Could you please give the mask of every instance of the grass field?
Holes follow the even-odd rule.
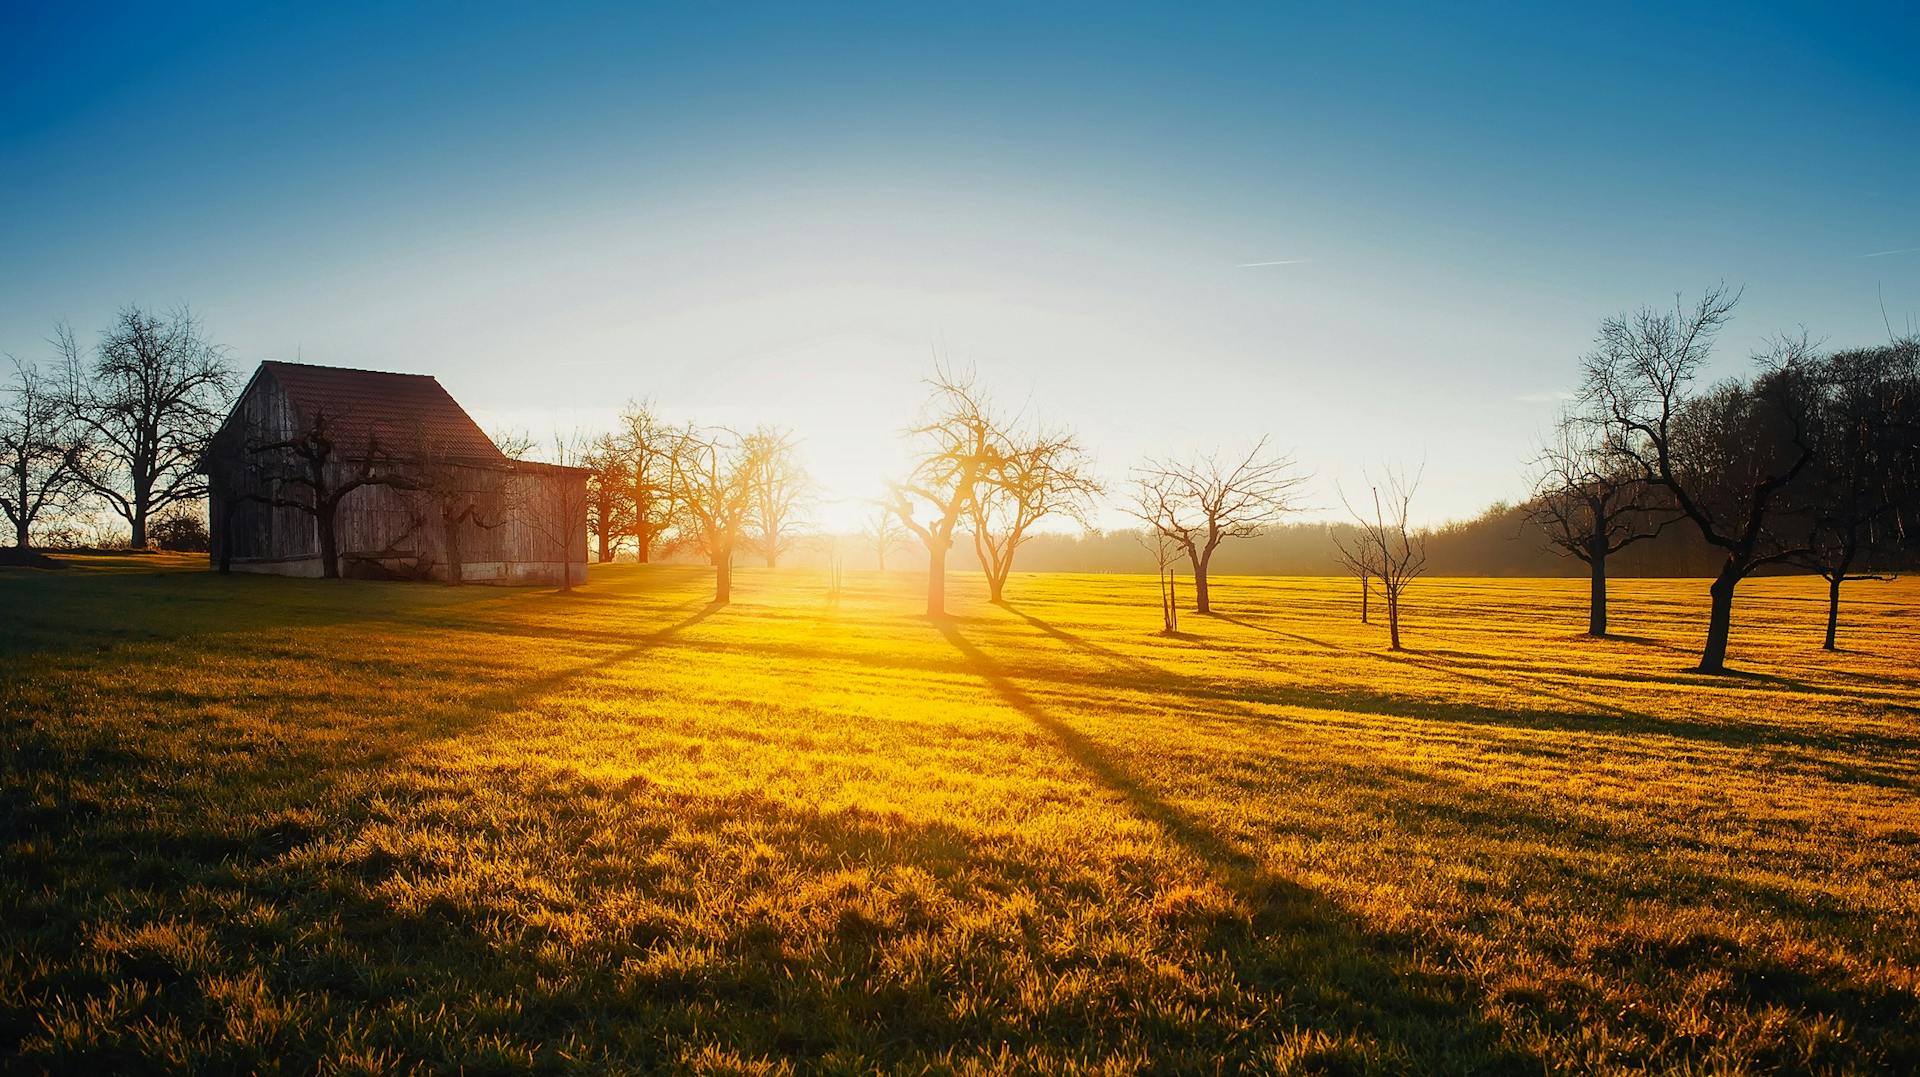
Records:
[[[951,622],[920,618],[915,578],[854,574],[837,605],[814,574],[740,571],[733,606],[708,608],[708,573],[676,567],[599,566],[581,593],[231,577],[140,559],[102,560],[62,573],[0,572],[0,1068],[8,1071],[661,1069],[718,1072],[832,1071],[1914,1071],[1920,1049],[1920,583],[1855,584],[1838,655],[1820,652],[1820,587],[1802,580],[1761,580],[1743,588],[1729,679],[1690,674],[1706,599],[1703,582],[1620,581],[1614,592],[1615,641],[1585,640],[1582,581],[1433,580],[1414,585],[1402,656],[1354,618],[1349,582],[1224,578],[1216,617],[1185,616],[1181,636],[1159,637],[1152,581],[1127,577],[1014,577],[1003,609],[958,577]]]

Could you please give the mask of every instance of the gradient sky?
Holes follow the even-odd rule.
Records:
[[[1007,405],[1078,429],[1114,480],[1143,455],[1245,446],[1263,434],[1296,453],[1324,510],[1369,467],[1426,463],[1422,518],[1461,517],[1522,492],[1524,465],[1603,315],[1724,280],[1748,289],[1718,363],[1732,374],[1769,333],[1801,328],[1836,345],[1879,342],[1920,317],[1920,7],[1730,6],[1586,12],[1501,5],[1466,14],[1337,5],[1182,8],[951,5],[625,8],[335,6],[293,15],[255,6],[6,9],[0,25],[0,352],[45,359],[56,319],[90,336],[120,304],[191,304],[242,367],[267,357],[433,373],[485,424],[530,429],[604,426],[627,397],[650,397],[670,416],[793,426],[835,498],[879,492],[935,351],[976,370]]]

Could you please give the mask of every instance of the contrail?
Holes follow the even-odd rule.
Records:
[[[1858,256],[1862,258],[1875,258],[1903,254],[1920,252],[1920,247],[1904,248],[1870,253]]]

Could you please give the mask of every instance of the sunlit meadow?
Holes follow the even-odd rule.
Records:
[[[952,619],[927,621],[915,576],[851,573],[836,600],[823,574],[740,570],[732,606],[713,608],[705,569],[602,565],[576,594],[211,575],[186,558],[101,559],[62,573],[0,572],[0,1069],[98,1072],[165,1067],[215,1070],[1155,1071],[1900,1071],[1920,1065],[1920,582],[1854,585],[1838,654],[1820,652],[1821,588],[1799,578],[1753,581],[1742,590],[1732,678],[1689,674],[1706,597],[1703,581],[1616,582],[1613,641],[1585,640],[1582,581],[1421,580],[1408,595],[1407,654],[1386,654],[1380,628],[1359,624],[1350,580],[1221,578],[1215,616],[1185,615],[1180,635],[1162,636],[1150,578],[1016,575],[1005,607],[986,603],[974,577],[956,577]]]

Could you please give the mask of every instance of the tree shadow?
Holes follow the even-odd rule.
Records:
[[[1200,615],[1253,630],[1275,635],[1329,651],[1343,651],[1347,649],[1320,639],[1287,631],[1245,620],[1215,610],[1206,614]]]
[[[1105,687],[1157,695],[1179,695],[1198,700],[1374,714],[1426,722],[1633,737],[1652,735],[1681,738],[1732,748],[1773,746],[1797,749],[1865,751],[1879,758],[1895,758],[1920,746],[1917,738],[1855,730],[1803,733],[1770,722],[1712,722],[1680,716],[1658,716],[1568,691],[1563,685],[1540,685],[1540,693],[1574,705],[1570,710],[1502,709],[1458,701],[1425,702],[1368,689],[1241,682],[1224,685],[1143,663],[1117,669]],[[1910,777],[1859,763],[1808,759],[1808,764],[1827,772],[1833,780],[1909,790],[1917,785]],[[1517,684],[1400,653],[1353,649],[1349,653],[1421,667],[1510,692]],[[1018,676],[1070,690],[1085,687],[1077,677],[1057,670],[1023,667]],[[1106,650],[1063,630],[1053,637],[1088,647],[1097,656]],[[929,669],[938,665],[911,658],[897,658],[881,663]],[[1313,640],[1332,650],[1350,651]],[[940,626],[947,635],[954,625]]]
[[[1574,640],[1583,640],[1595,643],[1614,642],[1624,643],[1686,655],[1696,654],[1698,649],[1680,646],[1649,636],[1615,632],[1608,632],[1605,636],[1595,637],[1582,633],[1567,637]]]
[[[971,671],[1006,705],[1047,733],[1067,756],[1200,863],[1223,886],[1250,909],[1254,937],[1224,953],[1249,988],[1286,996],[1322,1030],[1339,1037],[1361,1029],[1381,1039],[1392,1055],[1407,1058],[1416,1069],[1479,1070],[1536,1070],[1540,1063],[1502,1041],[1502,1030],[1475,1006],[1466,981],[1414,968],[1410,941],[1371,934],[1335,903],[1292,881],[1278,876],[1227,838],[1166,799],[1111,758],[1099,744],[1040,705],[1015,682],[1007,670],[948,623],[937,626]]]
[[[1093,642],[1028,613],[1018,607],[1002,602],[1002,607],[1051,638],[1066,644],[1070,647],[1100,658],[1113,665],[1140,673],[1157,674],[1164,672],[1161,668],[1153,664]],[[1160,633],[1164,636],[1178,634]]]
[[[710,603],[678,621],[628,639],[626,647],[531,677],[509,678],[497,686],[423,710],[371,715],[356,711],[339,720],[359,724],[375,723],[380,735],[339,741],[303,722],[296,735],[275,734],[275,748],[269,752],[246,750],[207,753],[201,745],[202,763],[233,787],[271,789],[271,800],[291,804],[324,804],[344,777],[415,759],[430,745],[473,732],[506,713],[516,712],[568,682],[627,663],[713,616],[721,607]],[[123,735],[42,713],[40,720],[4,730],[15,750],[7,762],[68,780],[104,771],[131,773],[144,763],[165,762],[148,746],[131,746]],[[157,841],[205,853],[192,871],[216,873],[220,857],[246,844],[231,833],[197,830],[182,821],[193,811],[160,810],[158,797],[150,826],[120,821],[115,828],[133,837],[127,842],[103,842],[87,837],[84,829],[112,822],[84,812],[37,813],[32,835],[64,847],[106,852],[119,845],[134,857]],[[169,729],[170,735],[243,744],[259,738],[260,717],[244,710],[233,717],[206,721],[193,729]],[[275,698],[324,706],[335,703],[335,694],[320,686],[304,695],[274,688]]]

